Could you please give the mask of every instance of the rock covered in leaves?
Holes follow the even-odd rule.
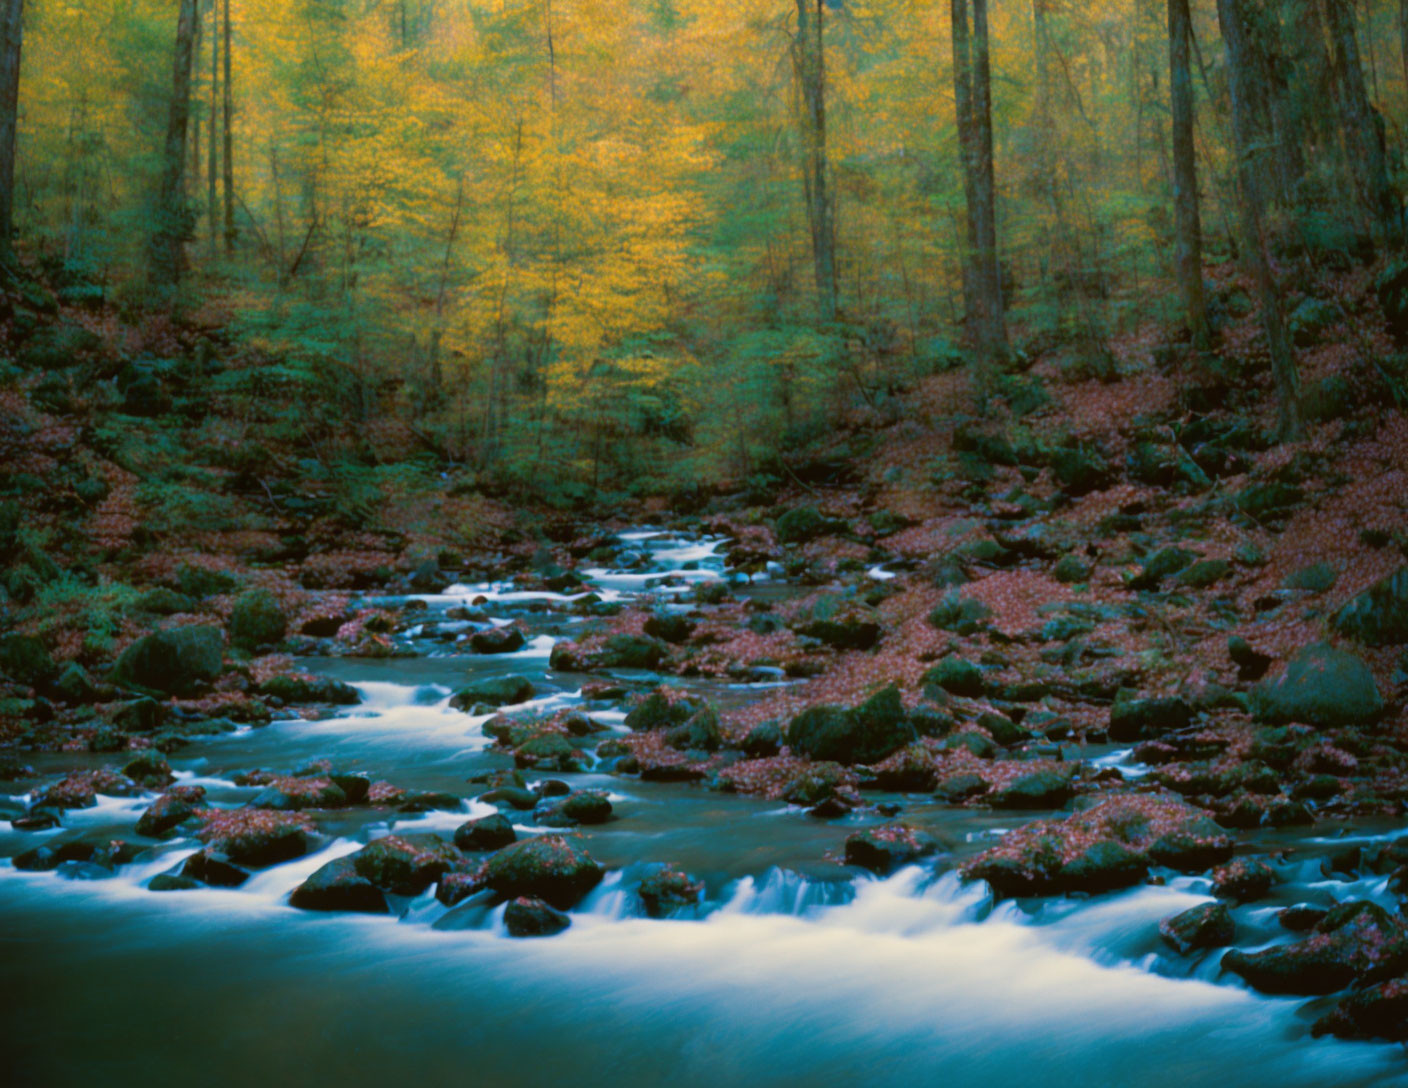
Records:
[[[844,854],[846,864],[865,868],[882,876],[938,851],[938,843],[930,835],[908,824],[892,823],[851,833],[845,841]]]
[[[203,786],[175,786],[160,796],[140,817],[136,826],[137,834],[149,837],[159,837],[198,813],[207,794]]]
[[[642,880],[638,892],[648,916],[658,918],[693,906],[699,902],[704,890],[703,882],[696,879],[675,866],[666,866]]]
[[[966,879],[985,879],[998,896],[1045,895],[1076,891],[1108,891],[1142,882],[1150,864],[1168,864],[1181,856],[1163,848],[1173,838],[1183,838],[1190,846],[1190,856],[1201,857],[1231,852],[1232,843],[1203,812],[1172,797],[1146,794],[1110,795],[1089,809],[1058,820],[1038,820],[1008,834],[1001,842],[967,863],[961,871]]]
[[[1350,901],[1334,907],[1315,926],[1311,934],[1300,941],[1280,944],[1255,952],[1231,951],[1222,959],[1222,966],[1264,993],[1313,995],[1333,993],[1356,982],[1371,983],[1393,978],[1408,969],[1408,926],[1401,915],[1394,915],[1370,901]]]
[[[309,818],[301,814],[243,808],[206,810],[200,814],[202,825],[198,835],[211,854],[218,853],[236,865],[255,867],[269,866],[303,856],[310,848],[313,825]]]
[[[417,895],[449,872],[465,868],[466,861],[456,848],[433,833],[410,833],[401,835],[387,835],[370,843],[352,857],[353,866],[358,874],[382,890],[402,896]]]
[[[485,882],[496,894],[508,898],[523,896],[539,898],[560,909],[569,909],[601,881],[604,871],[582,846],[559,835],[547,835],[515,843],[499,851],[485,864]]]

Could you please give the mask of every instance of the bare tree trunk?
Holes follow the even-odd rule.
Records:
[[[834,195],[830,191],[826,122],[826,93],[823,14],[825,0],[796,0],[798,16],[797,32],[793,45],[793,62],[798,82],[801,103],[804,152],[804,192],[812,245],[815,285],[818,296],[818,316],[823,323],[836,320],[838,305]]]
[[[1360,61],[1354,15],[1346,0],[1323,0],[1325,16],[1334,50],[1335,85],[1350,158],[1361,199],[1369,211],[1382,238],[1392,244],[1400,238],[1402,227],[1401,203],[1389,179],[1382,119],[1369,101]]]
[[[213,0],[211,7],[211,67],[208,161],[207,178],[207,218],[209,253],[212,260],[216,257],[219,232],[219,215],[217,179],[218,175],[218,158],[217,151],[219,126],[218,115],[219,65],[220,47],[218,2]]]
[[[0,260],[8,261],[12,254],[18,96],[22,43],[23,0],[0,0]]]
[[[1207,346],[1208,332],[1201,262],[1201,226],[1194,138],[1195,104],[1190,66],[1191,21],[1188,0],[1168,0],[1168,26],[1173,159],[1173,195],[1176,223],[1176,271],[1184,302],[1188,330],[1199,347]]]
[[[160,189],[149,253],[149,279],[153,286],[170,288],[178,284],[184,271],[184,243],[190,233],[189,211],[184,190],[184,174],[190,106],[190,91],[197,6],[197,0],[180,0],[173,60],[172,92],[164,150]]]
[[[996,234],[995,190],[987,13],[986,0],[973,0],[969,27],[969,0],[951,0],[955,87],[960,145],[964,168],[970,254],[965,266],[965,290],[979,358],[978,383],[983,394],[989,390],[994,365],[1005,361],[1008,352]]]
[[[1271,357],[1272,372],[1278,400],[1278,431],[1283,440],[1294,438],[1299,431],[1299,383],[1296,365],[1280,311],[1277,289],[1268,258],[1263,229],[1263,193],[1256,180],[1253,153],[1257,133],[1252,104],[1256,74],[1239,0],[1216,0],[1227,55],[1234,135],[1240,180],[1240,205],[1245,259],[1253,275],[1259,298],[1260,314]]]
[[[223,0],[223,172],[224,194],[224,240],[226,256],[232,255],[236,238],[233,139],[232,130],[233,96],[230,0]]]

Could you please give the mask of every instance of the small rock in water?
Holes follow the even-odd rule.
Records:
[[[459,849],[469,852],[481,852],[498,850],[515,842],[517,837],[510,821],[500,813],[490,816],[469,821],[457,828],[454,834],[454,843]]]
[[[1274,881],[1274,871],[1268,864],[1258,859],[1238,858],[1212,872],[1213,893],[1220,898],[1226,898],[1241,902],[1247,902],[1262,898],[1268,893]]]
[[[570,917],[539,899],[526,897],[516,897],[506,906],[504,917],[505,925],[510,936],[520,938],[553,936],[567,929],[571,923]]]
[[[388,908],[383,892],[358,872],[353,857],[347,856],[330,861],[311,874],[290,896],[290,905],[301,909],[324,911],[352,911],[366,913],[388,913]]]
[[[648,915],[652,917],[661,917],[674,911],[694,906],[703,894],[704,884],[674,866],[667,866],[641,882],[638,892]]]
[[[938,843],[926,833],[906,824],[891,824],[854,833],[845,840],[845,860],[847,864],[862,867],[883,876],[896,869],[937,851]]]
[[[1227,907],[1221,903],[1205,903],[1163,920],[1160,924],[1160,935],[1166,943],[1185,956],[1192,952],[1229,945],[1235,937],[1235,924]]]

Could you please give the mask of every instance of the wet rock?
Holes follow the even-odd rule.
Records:
[[[208,847],[187,858],[180,872],[181,876],[214,887],[238,887],[245,883],[252,874],[235,864],[225,855]]]
[[[1349,1040],[1382,1039],[1398,1042],[1408,1041],[1408,975],[1376,984],[1351,994],[1342,1000],[1336,1008],[1315,1022],[1311,1030],[1314,1036],[1332,1035]]]
[[[1192,821],[1185,827],[1160,836],[1148,846],[1147,853],[1153,863],[1181,872],[1200,872],[1230,860],[1236,845],[1216,823],[1203,816]]]
[[[170,718],[170,709],[168,705],[148,697],[142,697],[123,704],[114,711],[111,719],[114,727],[129,733],[149,733],[161,727]]]
[[[1408,642],[1408,565],[1349,601],[1334,617],[1332,622],[1337,632],[1370,646],[1401,645]]]
[[[564,771],[580,770],[581,762],[577,752],[565,737],[554,733],[544,733],[530,739],[516,749],[514,753],[515,764],[520,767]]]
[[[1148,865],[1144,855],[1115,840],[1102,840],[1091,844],[1069,861],[1064,862],[1056,878],[1065,890],[1098,893],[1128,887],[1142,882],[1147,874]]]
[[[1221,903],[1207,903],[1192,908],[1162,921],[1159,928],[1160,934],[1165,943],[1183,955],[1228,945],[1235,939],[1235,924],[1227,907]]]
[[[277,644],[282,640],[287,629],[287,619],[282,606],[274,595],[267,589],[258,588],[241,595],[234,604],[228,624],[229,635],[232,645],[251,651]]]
[[[468,852],[481,852],[498,850],[515,842],[517,837],[510,821],[500,813],[490,816],[468,821],[455,830],[454,843],[458,849]]]
[[[1308,937],[1294,943],[1277,945],[1250,954],[1236,949],[1223,958],[1222,965],[1264,993],[1311,995],[1333,993],[1357,981],[1372,982],[1399,974],[1408,968],[1408,932],[1402,917],[1391,915],[1375,903],[1354,900],[1331,909]]]
[[[437,883],[435,895],[437,900],[447,907],[454,907],[468,898],[484,889],[485,885],[482,874],[478,872],[454,871],[446,874]]]
[[[145,788],[152,789],[163,787],[175,781],[169,763],[159,752],[147,751],[128,762],[122,769],[123,774]]]
[[[569,916],[537,898],[517,897],[508,903],[504,915],[504,922],[509,935],[518,938],[546,937],[555,935],[567,929],[571,923]]]
[[[495,707],[525,703],[534,698],[535,688],[531,681],[521,676],[506,676],[486,679],[464,687],[454,694],[449,704],[456,709],[468,712],[477,705],[485,705]]]
[[[310,846],[311,821],[303,814],[246,809],[208,810],[200,816],[204,822],[199,835],[209,850],[220,853],[236,864],[254,868],[270,866],[302,856],[307,853]]]
[[[194,890],[203,886],[200,882],[192,878],[178,874],[164,873],[151,878],[147,886],[150,891],[158,892]]]
[[[1302,649],[1279,677],[1262,683],[1254,692],[1253,709],[1258,719],[1273,724],[1300,722],[1323,727],[1335,727],[1371,724],[1381,716],[1385,705],[1371,671],[1360,658],[1324,643],[1318,643]]]
[[[498,895],[509,898],[523,896],[540,898],[558,909],[569,909],[600,882],[605,872],[582,847],[561,836],[548,835],[518,842],[501,850],[488,860],[485,871],[486,884]]]
[[[917,734],[906,718],[898,690],[892,684],[853,710],[830,706],[807,708],[791,720],[787,732],[787,742],[793,750],[812,759],[846,764],[879,762],[894,752],[917,739]]]
[[[176,786],[160,796],[140,817],[136,826],[137,834],[147,837],[160,837],[197,813],[203,804],[206,794],[203,786]]]
[[[406,791],[395,803],[396,810],[401,813],[410,814],[436,811],[459,812],[463,805],[463,798],[456,794],[442,791],[415,791]]]
[[[1038,770],[1015,779],[1011,783],[991,790],[986,796],[987,802],[996,808],[1019,809],[1049,809],[1063,807],[1073,795],[1070,773],[1050,770]]]
[[[561,800],[536,811],[534,819],[538,825],[561,827],[601,824],[611,820],[613,813],[613,807],[604,790],[582,790],[570,794]]]
[[[1139,699],[1121,693],[1112,706],[1108,733],[1110,740],[1121,743],[1152,738],[1187,727],[1191,723],[1193,711],[1187,702],[1180,697]]]
[[[658,668],[668,655],[661,641],[643,635],[617,634],[611,636],[595,656],[594,667],[605,669],[616,668],[652,670]]]
[[[454,847],[433,833],[412,833],[401,835],[388,835],[372,842],[351,857],[356,873],[384,891],[403,896],[416,896],[447,873],[465,867],[465,860]]]
[[[112,679],[117,685],[151,690],[170,695],[193,695],[219,676],[223,665],[223,635],[218,627],[206,625],[181,627],[157,632],[136,641],[120,656],[113,669]]]
[[[470,649],[476,653],[485,655],[514,653],[522,649],[526,644],[526,639],[522,632],[515,627],[509,626],[500,626],[474,632],[468,639]]]
[[[268,786],[247,803],[250,808],[286,812],[300,811],[306,809],[327,809],[344,807],[349,803],[345,792],[328,778],[303,778],[285,777]]]
[[[1278,920],[1283,927],[1294,932],[1306,932],[1315,928],[1328,914],[1327,908],[1306,904],[1297,904],[1278,911],[1277,916]]]
[[[1266,863],[1258,859],[1238,858],[1212,871],[1212,889],[1214,895],[1240,902],[1249,902],[1262,898],[1270,891],[1275,879],[1274,870]]]
[[[698,903],[704,891],[703,882],[672,866],[668,866],[642,880],[638,892],[647,913],[651,917],[658,918],[692,907]]]
[[[63,810],[94,807],[98,793],[108,796],[130,796],[137,792],[136,785],[130,780],[107,769],[87,771],[76,771],[69,774],[65,778],[37,793],[31,803],[31,807],[46,807]]]
[[[15,831],[24,832],[34,832],[50,830],[61,826],[61,821],[57,813],[51,810],[39,809],[30,812],[23,816],[10,820],[10,825]]]
[[[357,870],[353,857],[341,857],[324,864],[292,892],[289,903],[298,909],[323,911],[347,911],[367,913],[388,913],[388,906],[383,892]]]
[[[507,786],[493,789],[482,794],[479,798],[482,802],[501,805],[506,804],[515,809],[522,810],[530,810],[536,807],[540,800],[538,795],[525,787]]]
[[[936,852],[938,848],[937,842],[925,832],[903,823],[895,823],[855,832],[845,839],[844,854],[846,864],[865,868],[880,875],[884,875]]]
[[[348,706],[360,704],[361,696],[351,685],[329,678],[284,674],[269,678],[261,684],[259,690],[261,694],[279,699],[288,705],[319,704]]]

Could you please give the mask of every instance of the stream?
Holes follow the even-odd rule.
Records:
[[[162,842],[106,880],[86,871],[20,872],[7,860],[50,835],[107,831],[126,837],[153,797],[111,798],[66,815],[64,831],[21,833],[0,822],[0,988],[4,1083],[20,1086],[460,1083],[661,1085],[809,1085],[1239,1086],[1276,1088],[1408,1085],[1404,1048],[1310,1038],[1313,1003],[1260,996],[1219,970],[1220,949],[1188,960],[1159,941],[1159,920],[1212,898],[1206,877],[1184,877],[1099,897],[993,903],[983,884],[962,884],[950,866],[1029,817],[941,805],[929,796],[878,795],[945,844],[947,859],[876,878],[827,860],[851,830],[884,821],[872,811],[824,822],[784,803],[589,771],[555,777],[609,791],[617,819],[581,832],[608,876],[572,913],[572,928],[550,940],[509,939],[501,907],[443,907],[431,893],[398,902],[400,917],[310,913],[287,906],[288,893],[318,867],[391,830],[451,832],[466,820],[499,810],[471,799],[458,811],[405,815],[349,810],[322,822],[321,851],[259,872],[240,888],[151,893],[145,885],[199,848],[194,838]],[[488,720],[449,707],[454,688],[493,675],[523,674],[540,690],[528,709],[544,713],[579,704],[595,719],[624,732],[624,706],[583,700],[583,678],[549,670],[550,647],[585,622],[566,608],[574,597],[494,583],[423,596],[413,658],[306,658],[303,668],[356,686],[364,701],[319,721],[287,721],[196,742],[169,757],[180,783],[204,785],[213,806],[238,807],[259,791],[231,780],[251,768],[289,770],[316,759],[413,789],[475,794],[465,779],[510,765],[480,728]],[[1317,860],[1355,835],[1370,839],[1399,833],[1388,827],[1324,828],[1266,831],[1265,850],[1297,848],[1271,898],[1234,909],[1243,948],[1288,938],[1275,919],[1278,906],[1366,897],[1397,909],[1384,879],[1327,879]],[[652,594],[667,603],[700,580],[739,579],[738,593],[784,598],[790,590],[770,571],[745,584],[724,566],[723,541],[641,531],[621,538],[641,558],[630,570],[588,570],[589,588],[607,602]],[[441,638],[462,629],[446,613],[479,599],[494,621],[523,620],[531,637],[520,652],[490,656],[455,654]],[[635,891],[641,877],[668,860],[705,881],[704,900],[691,914],[648,919]],[[752,698],[780,678],[756,684],[672,680],[719,704]],[[1083,752],[1136,775],[1123,751]],[[34,758],[41,772],[76,765],[69,754]],[[522,813],[510,814],[520,837],[543,832]],[[5,818],[23,811],[25,795],[0,799]]]

